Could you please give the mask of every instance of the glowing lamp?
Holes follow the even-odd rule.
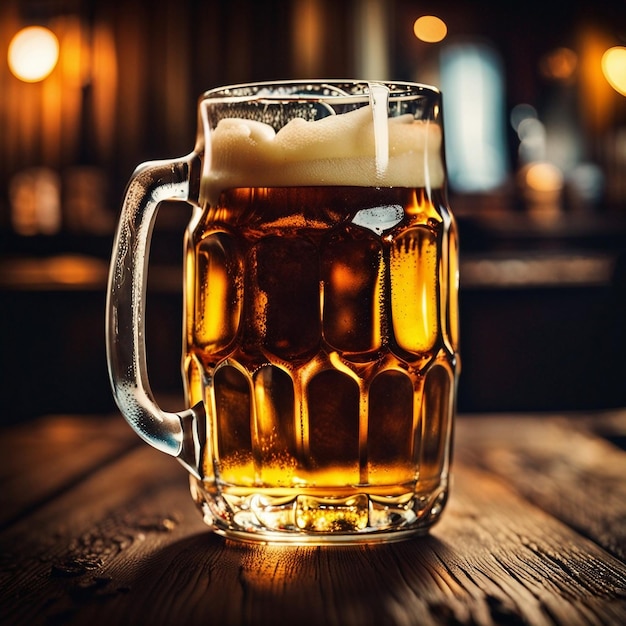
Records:
[[[57,37],[49,29],[39,26],[30,26],[19,31],[10,42],[8,50],[8,62],[11,72],[19,79],[25,82],[37,82],[42,80],[50,74],[56,65],[59,57],[59,45]]]
[[[626,47],[621,47],[617,46],[609,49],[603,54],[602,61],[602,68],[604,76],[611,86],[620,94],[626,95]]]
[[[419,40],[429,43],[436,43],[441,41],[447,36],[447,27],[444,21],[435,16],[429,15],[424,15],[416,20],[413,27],[414,33]]]

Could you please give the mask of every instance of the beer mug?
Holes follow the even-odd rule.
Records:
[[[107,300],[107,357],[114,398],[127,421],[146,442],[178,459],[190,473],[191,493],[209,527],[225,537],[250,541],[317,544],[342,544],[397,540],[425,533],[439,517],[447,500],[458,367],[458,250],[456,225],[447,203],[441,101],[438,90],[414,83],[316,80],[237,85],[207,91],[199,100],[199,128],[195,148],[187,157],[145,163],[137,168],[127,188],[112,254]],[[184,317],[182,366],[187,407],[176,413],[160,410],[148,381],[144,339],[146,282],[151,235],[160,202],[179,199],[192,205],[193,213],[185,235]]]

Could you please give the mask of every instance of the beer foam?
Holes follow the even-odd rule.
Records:
[[[388,157],[382,167],[377,158],[374,123],[371,105],[344,114],[329,116],[312,122],[296,117],[277,132],[271,126],[257,121],[235,118],[222,119],[211,133],[202,185],[204,195],[213,205],[223,190],[238,187],[291,186],[319,186],[442,187],[444,180],[444,168],[442,158],[442,135],[440,126],[433,122],[417,121],[410,114],[389,118],[387,132],[378,134],[383,137],[388,134]]]

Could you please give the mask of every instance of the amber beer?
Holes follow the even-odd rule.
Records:
[[[208,522],[218,528],[279,533],[349,533],[406,530],[424,531],[437,519],[446,501],[457,366],[457,234],[441,187],[407,185],[363,184],[380,181],[380,173],[363,173],[362,163],[352,168],[330,158],[315,160],[310,179],[317,180],[323,168],[333,185],[276,184],[279,175],[268,176],[271,185],[242,186],[229,175],[205,182],[203,209],[188,234],[186,273],[186,373],[189,404],[204,403],[208,410],[208,435],[202,481],[192,477],[192,491]],[[232,159],[247,166],[242,179],[263,181],[263,170],[244,154]],[[284,178],[306,183],[306,176],[292,174],[307,167],[300,162],[283,165]],[[387,167],[401,169],[393,150]]]

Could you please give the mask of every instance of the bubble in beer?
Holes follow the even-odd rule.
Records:
[[[399,205],[390,205],[364,209],[359,211],[352,220],[353,224],[369,229],[379,235],[397,225],[404,218],[404,209]]]

